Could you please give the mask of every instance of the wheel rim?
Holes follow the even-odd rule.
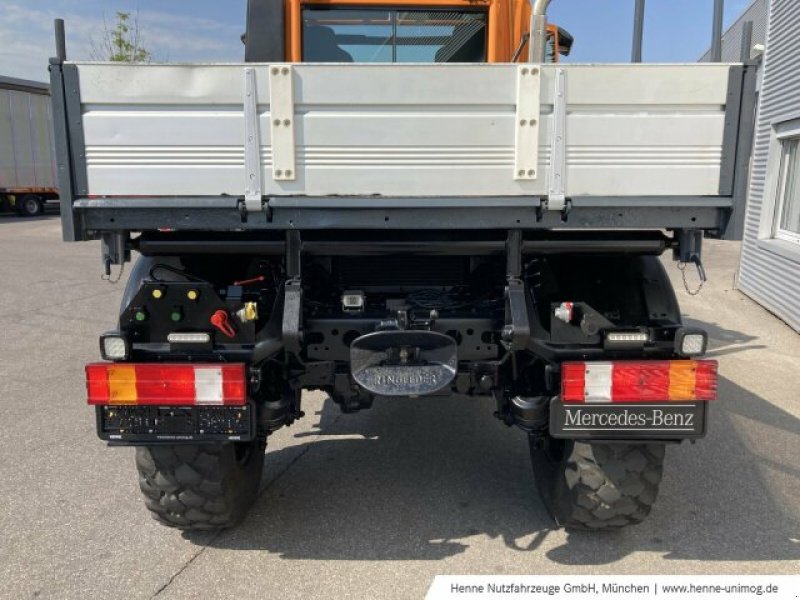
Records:
[[[33,198],[26,198],[23,204],[23,208],[26,213],[33,215],[39,213],[39,204],[37,200]]]

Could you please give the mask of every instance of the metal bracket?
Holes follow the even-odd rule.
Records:
[[[274,65],[269,68],[270,78],[270,116],[273,180],[294,181],[296,177],[295,154],[294,119],[293,68],[289,65]]]
[[[244,151],[245,157],[245,200],[244,205],[246,212],[257,212],[262,210],[262,174],[260,152],[260,142],[257,103],[256,69],[249,67],[244,69],[244,101],[245,135]]]
[[[130,236],[128,232],[103,232],[101,236],[101,251],[104,267],[108,267],[111,265],[121,265],[131,260],[131,253],[129,245]]]
[[[548,182],[548,193],[547,210],[560,211],[564,210],[566,205],[565,199],[566,167],[566,129],[567,103],[566,98],[567,88],[566,71],[562,68],[555,68],[555,80],[552,135],[551,140],[550,163]]]
[[[673,260],[684,263],[695,262],[695,258],[700,258],[702,253],[703,234],[703,230],[695,230],[683,229],[675,232],[675,240],[677,243],[673,248]]]
[[[285,247],[286,267],[286,273],[288,278],[299,278],[301,275],[301,265],[302,247],[303,243],[300,234],[299,230],[288,230],[285,235],[286,237]]]
[[[506,256],[506,275],[508,279],[520,279],[522,270],[522,231],[518,229],[509,230],[505,246]]]
[[[514,179],[519,180],[533,180],[537,178],[539,146],[540,94],[541,68],[537,66],[518,66],[517,75],[517,96],[515,130],[515,154]]]
[[[505,324],[502,334],[503,346],[512,351],[522,350],[527,347],[531,333],[526,296],[525,284],[518,279],[509,279],[505,291]]]
[[[302,325],[302,302],[303,292],[301,280],[298,278],[286,282],[284,289],[284,305],[282,325],[282,337],[285,347],[288,351],[296,354],[301,351],[303,338]]]
[[[521,229],[509,230],[506,242],[506,261],[507,285],[505,289],[505,323],[502,333],[502,341],[504,346],[511,351],[521,350],[526,347],[530,336],[530,326],[526,296],[526,286],[520,279],[522,272],[522,249],[523,241]]]
[[[305,363],[303,373],[288,381],[293,389],[301,389],[307,387],[317,387],[333,385],[335,376],[335,365],[334,361],[322,361],[318,362],[311,362]]]
[[[303,339],[302,323],[303,307],[303,291],[301,279],[301,269],[302,239],[298,230],[288,230],[286,234],[286,274],[288,278],[284,286],[284,301],[282,327],[282,339],[287,350],[296,354],[301,351]]]

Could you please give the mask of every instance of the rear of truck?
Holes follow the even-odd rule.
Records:
[[[55,203],[58,199],[51,119],[51,105],[49,88],[46,84],[4,76],[0,76],[0,211],[13,210],[23,216],[37,216],[42,214],[48,202]]]
[[[206,65],[119,65],[51,60],[65,240],[100,240],[107,274],[137,253],[115,329],[100,336],[101,361],[86,366],[88,401],[96,407],[98,435],[113,445],[136,445],[139,479],[148,509],[164,524],[191,529],[233,526],[244,516],[257,491],[268,435],[302,417],[302,390],[324,390],[345,414],[369,409],[377,397],[382,402],[455,394],[487,397],[494,417],[528,433],[538,491],[559,524],[579,528],[614,528],[641,522],[656,499],[666,445],[703,437],[709,425],[709,403],[717,396],[717,363],[705,359],[706,332],[682,325],[680,309],[659,257],[664,251],[702,275],[702,236],[736,237],[744,197],[753,117],[753,68],[740,64],[648,65],[566,65],[541,62],[493,62],[469,45],[475,64],[366,64],[352,57],[373,44],[368,24],[408,25],[407,37],[424,37],[430,63],[457,57],[499,5],[493,0],[471,4],[468,18],[451,6],[448,14],[345,15],[360,20],[357,36],[343,17],[303,3],[251,2],[246,63]],[[298,27],[307,53],[326,45],[335,62],[298,63],[282,33]],[[390,37],[394,59],[409,46],[396,31]],[[254,33],[266,30],[277,36],[266,41]],[[437,36],[423,28],[436,20]]]

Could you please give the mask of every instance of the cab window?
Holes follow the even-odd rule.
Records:
[[[451,62],[486,62],[486,13],[477,11],[423,11],[371,9],[355,9],[312,7],[303,9],[303,61],[308,62],[414,63]]]

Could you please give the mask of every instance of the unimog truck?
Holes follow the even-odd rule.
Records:
[[[303,417],[302,392],[322,389],[345,414],[369,409],[377,397],[382,403],[455,394],[491,398],[486,416],[527,432],[537,490],[559,526],[594,529],[620,528],[644,520],[657,497],[666,445],[703,437],[710,425],[708,404],[717,398],[717,364],[704,358],[707,334],[683,324],[677,299],[658,256],[667,251],[702,277],[702,237],[736,238],[741,227],[754,115],[754,66],[747,64],[565,64],[557,59],[573,42],[568,32],[547,24],[545,0],[409,0],[250,0],[242,64],[128,64],[67,61],[62,22],[56,22],[57,56],[50,63],[65,241],[100,240],[105,271],[115,276],[136,251],[116,326],[99,339],[101,360],[85,366],[88,403],[95,406],[98,436],[113,446],[135,446],[140,486],[148,509],[162,524],[184,529],[224,528],[239,523],[256,497],[269,435]]]

